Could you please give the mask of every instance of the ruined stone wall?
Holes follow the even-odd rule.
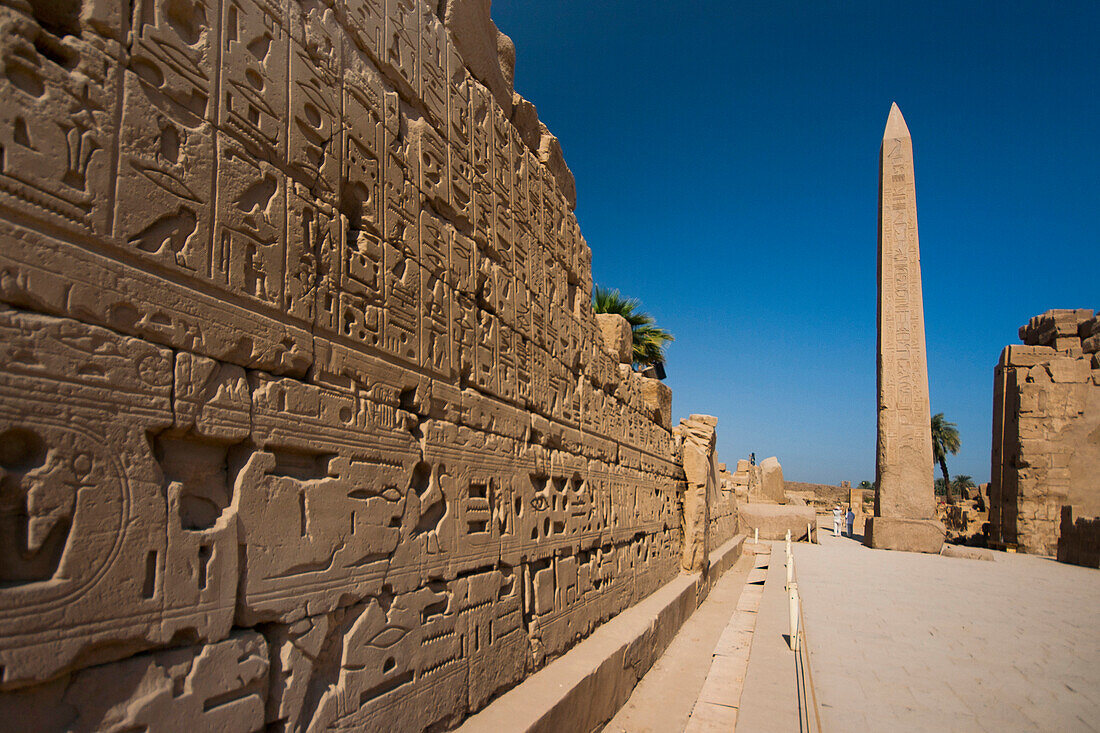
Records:
[[[725,463],[717,463],[717,491],[715,495],[715,503],[711,510],[711,535],[714,546],[718,547],[733,537],[737,530],[737,503],[736,486],[733,480],[733,475],[729,472]]]
[[[830,507],[836,504],[848,505],[853,490],[846,486],[826,485],[793,481],[784,481],[785,492],[812,493],[816,502]]]
[[[1061,515],[1057,548],[1057,560],[1061,562],[1095,568],[1100,568],[1100,518],[1078,518],[1074,520],[1072,507],[1063,505]]]
[[[571,211],[574,189],[557,144],[510,85],[509,45],[475,3],[408,0],[72,0],[0,0],[0,645],[0,718],[34,730],[180,728],[195,730],[414,730],[451,725],[677,573],[681,546],[675,496],[684,479],[668,425],[666,397],[605,350],[590,307],[590,254]]]
[[[1100,516],[1100,368],[1100,321],[1091,310],[1052,310],[1034,318],[1019,331],[1024,344],[1005,347],[995,371],[990,489],[990,540],[996,543],[1016,543],[1023,552],[1056,555],[1062,506],[1072,506],[1074,515],[1087,518]]]

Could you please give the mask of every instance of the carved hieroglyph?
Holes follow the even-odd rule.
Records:
[[[4,0],[0,5],[0,632],[0,709],[53,715],[43,729],[140,728],[154,718],[185,730],[418,730],[450,726],[680,572],[681,540],[677,499],[685,478],[669,424],[670,396],[609,354],[591,308],[591,254],[572,212],[574,186],[558,145],[527,104],[512,104],[510,49],[487,19],[488,0],[441,4],[419,0],[133,0]]]
[[[878,412],[876,516],[927,520],[934,517],[933,469],[928,384],[912,142],[910,133],[896,103],[891,108],[880,151],[879,243],[878,255]]]

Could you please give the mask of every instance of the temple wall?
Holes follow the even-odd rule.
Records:
[[[1061,562],[1095,568],[1100,568],[1100,517],[1073,519],[1073,510],[1071,506],[1063,506],[1061,515],[1057,548],[1057,559]]]
[[[109,0],[0,0],[0,518],[0,717],[36,730],[159,729],[223,730],[414,730],[449,727],[680,572],[683,467],[670,427],[668,390],[637,375],[605,346],[591,308],[591,255],[572,212],[574,186],[558,145],[510,83],[505,41],[471,3],[451,0],[444,11],[418,0],[135,0],[132,6]]]
[[[995,372],[990,497],[990,540],[995,543],[1015,543],[1024,552],[1057,555],[1063,506],[1070,506],[1075,517],[1100,517],[1100,367],[1100,321],[1091,310],[1053,310],[1031,319],[1019,332],[1024,344],[1006,346]]]

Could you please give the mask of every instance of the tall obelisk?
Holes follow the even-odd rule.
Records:
[[[865,544],[876,548],[939,552],[944,536],[942,524],[934,520],[935,507],[928,380],[915,191],[914,161],[911,135],[898,106],[892,104],[880,150],[878,281],[878,352],[877,369],[878,419],[875,516],[866,523]]]

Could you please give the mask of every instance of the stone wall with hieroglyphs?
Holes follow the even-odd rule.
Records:
[[[1062,507],[1071,507],[1072,514],[1085,520],[1100,516],[1100,383],[1100,319],[1090,310],[1052,310],[1031,319],[1018,333],[1024,344],[1005,347],[994,375],[993,426],[989,496],[990,540],[997,544],[1017,544],[1022,552],[1055,556],[1059,551],[1060,527],[1065,526]]]
[[[488,2],[401,0],[0,0],[0,655],[0,717],[35,729],[416,730],[450,726],[679,572],[684,474],[670,427],[667,388],[640,377],[606,349],[591,310],[590,254],[572,212],[574,188],[558,144],[511,86],[510,45],[487,18]]]

